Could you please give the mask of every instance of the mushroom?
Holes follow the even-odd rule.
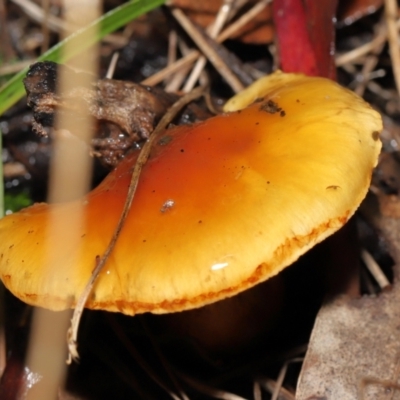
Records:
[[[86,304],[88,308],[122,312],[131,315],[144,312],[165,313],[199,307],[236,294],[276,275],[316,244],[339,229],[350,218],[366,195],[381,146],[379,135],[382,125],[380,115],[355,94],[326,79],[279,73],[264,79],[259,89],[251,89],[228,103],[240,108],[256,100],[248,108],[214,117],[195,125],[174,127],[163,132],[157,141],[142,171],[133,204],[115,247],[102,271]],[[101,184],[81,200],[63,204],[36,204],[0,220],[0,277],[11,292],[27,303],[55,310],[73,307],[89,279],[98,257],[102,255],[112,236],[122,211],[137,153],[131,153],[109,174]],[[61,237],[47,235],[49,216],[71,216],[83,203],[85,218],[77,232],[78,243],[67,242]]]

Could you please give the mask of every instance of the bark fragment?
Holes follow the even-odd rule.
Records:
[[[131,82],[108,79],[98,79],[91,90],[72,83],[68,92],[58,94],[57,87],[57,78],[59,69],[66,67],[47,61],[32,65],[25,78],[24,83],[28,96],[28,104],[33,110],[34,119],[33,128],[39,135],[48,136],[46,128],[53,126],[56,113],[69,113],[72,118],[80,118],[90,113],[98,122],[95,136],[92,142],[92,150],[94,155],[100,158],[103,163],[112,167],[116,165],[130,149],[134,148],[139,142],[147,139],[158,121],[166,111],[180,96],[165,92],[160,88],[145,86]],[[195,106],[189,106],[180,116],[178,123],[189,123],[210,117],[210,113]]]

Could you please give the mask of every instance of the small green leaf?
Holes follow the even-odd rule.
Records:
[[[7,193],[4,196],[4,209],[6,214],[9,214],[11,212],[16,212],[22,209],[31,205],[32,201],[30,196],[28,192],[24,191],[17,194]]]

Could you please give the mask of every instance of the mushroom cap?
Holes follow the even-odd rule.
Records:
[[[283,73],[272,76],[262,91],[263,99],[240,111],[220,115],[194,125],[171,128],[162,133],[142,171],[134,200],[127,219],[112,253],[98,279],[86,307],[133,314],[145,312],[163,313],[194,308],[234,295],[277,274],[308,250],[341,227],[355,211],[366,194],[381,145],[378,133],[382,127],[380,115],[355,94],[326,79]],[[128,155],[106,178],[101,184],[81,200],[63,204],[37,204],[0,220],[0,276],[4,283],[17,297],[30,304],[58,310],[74,306],[90,277],[97,258],[103,254],[112,236],[122,211],[137,153]],[[69,239],[68,219],[83,206],[84,218],[74,232],[75,240]],[[63,229],[53,232],[49,220],[63,221]]]

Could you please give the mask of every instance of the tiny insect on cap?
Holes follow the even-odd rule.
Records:
[[[245,109],[220,115],[198,124],[173,128],[165,131],[160,135],[142,172],[130,212],[113,251],[97,281],[86,307],[132,314],[146,312],[163,313],[194,308],[234,295],[275,275],[316,244],[340,228],[355,211],[366,194],[381,146],[379,135],[382,125],[380,115],[355,94],[326,79],[279,73],[263,80],[255,95],[246,92],[230,102],[242,102],[239,108],[256,101]],[[121,214],[137,155],[131,154],[117,166],[100,185],[80,201],[63,204],[38,204],[0,220],[0,278],[15,295],[28,303],[56,310],[74,306],[90,277],[98,257],[102,255],[112,236]],[[75,234],[76,240],[68,241],[61,235],[49,235],[49,219],[73,215],[82,205],[84,217]]]

